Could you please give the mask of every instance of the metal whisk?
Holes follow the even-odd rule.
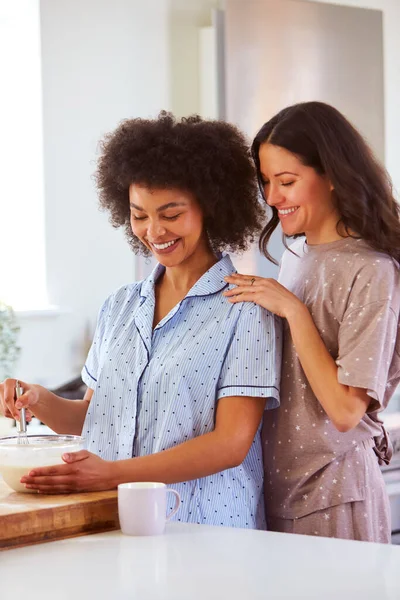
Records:
[[[20,419],[17,423],[18,440],[18,444],[23,444],[27,445],[29,442],[27,434],[26,415],[26,409],[23,407],[20,411]],[[19,381],[16,381],[15,390],[17,400],[22,394],[22,390]]]

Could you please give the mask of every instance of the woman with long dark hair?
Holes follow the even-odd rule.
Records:
[[[285,237],[299,238],[284,252],[278,281],[242,275],[232,275],[226,279],[238,287],[225,293],[232,302],[253,302],[284,318],[284,347],[281,382],[281,407],[265,416],[263,429],[266,501],[268,528],[279,531],[383,542],[390,542],[390,509],[379,465],[390,460],[390,443],[378,415],[386,406],[400,380],[400,346],[399,323],[400,289],[400,230],[399,207],[393,197],[389,177],[373,155],[364,139],[342,114],[332,107],[320,102],[307,102],[284,109],[261,128],[253,143],[252,152],[263,197],[272,210],[272,217],[261,235],[260,246],[266,257],[274,261],[267,249],[271,235],[280,221]]]

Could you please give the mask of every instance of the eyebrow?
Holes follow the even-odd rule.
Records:
[[[287,171],[283,171],[275,174],[274,177],[278,177],[287,174],[289,175],[300,176],[296,173]],[[262,172],[261,174],[264,179],[268,179]]]
[[[287,174],[291,175],[298,176],[298,174],[293,172],[285,171],[277,173],[276,172],[275,177],[276,177]]]
[[[167,209],[172,208],[183,206],[186,206],[186,203],[182,202],[171,202],[157,208],[155,212],[160,212]],[[131,202],[130,207],[135,209],[141,212],[145,212],[144,209],[138,206]]]

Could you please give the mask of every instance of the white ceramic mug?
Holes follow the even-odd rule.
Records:
[[[178,511],[181,501],[179,493],[172,489],[168,489],[164,483],[146,482],[136,482],[132,483],[118,484],[118,507],[120,524],[122,532],[127,535],[140,536],[158,535],[164,532],[166,523]],[[167,492],[173,493],[176,499],[174,509],[166,516],[167,498]]]

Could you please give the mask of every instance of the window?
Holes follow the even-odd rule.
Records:
[[[43,164],[42,107],[41,80],[40,25],[40,11],[39,0],[8,0],[0,3],[0,62],[1,84],[0,107],[0,298],[18,310],[41,308],[48,304],[46,291],[45,264],[44,189]]]

